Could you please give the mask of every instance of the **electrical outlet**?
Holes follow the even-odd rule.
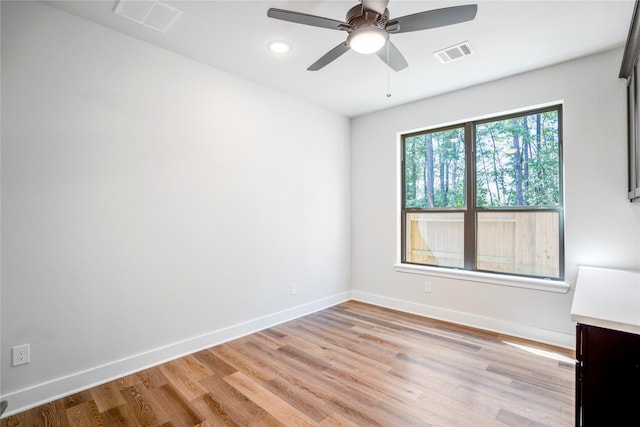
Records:
[[[424,286],[424,292],[427,293],[431,293],[432,291],[432,289],[431,282],[425,282]]]
[[[13,362],[12,366],[17,366],[30,363],[30,344],[23,344],[25,345],[15,346],[12,348],[12,352]]]
[[[291,295],[296,295],[297,291],[297,285],[296,283],[292,283],[291,286]]]

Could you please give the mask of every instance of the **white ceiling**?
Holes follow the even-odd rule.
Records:
[[[165,35],[114,14],[117,1],[47,1],[46,3],[160,47],[351,117],[558,63],[623,45],[626,41],[635,0],[543,1],[491,0],[445,1],[391,0],[388,7],[391,18],[448,6],[476,3],[479,9],[474,21],[418,32],[391,35],[391,39],[408,61],[409,67],[399,72],[390,71],[376,55],[361,55],[351,51],[319,71],[312,72],[305,69],[330,49],[345,40],[346,32],[295,24],[268,18],[266,9],[273,7],[322,16],[343,21],[346,11],[358,1],[287,1],[265,0],[243,1],[164,1],[184,13]],[[472,44],[475,55],[445,64],[440,63],[431,53],[466,40]],[[272,54],[266,46],[272,40],[285,40],[293,46],[288,54]],[[392,97],[387,97],[389,84]]]

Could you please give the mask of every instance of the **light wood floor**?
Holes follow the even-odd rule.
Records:
[[[569,359],[560,361],[530,353],[528,346],[573,357],[570,352],[491,333],[462,327],[352,301],[182,358],[4,419],[0,426],[161,426],[165,427],[194,426],[462,426],[571,426],[574,421],[574,366]]]

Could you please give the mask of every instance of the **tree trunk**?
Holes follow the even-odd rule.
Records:
[[[492,128],[490,131],[493,147],[493,157],[492,155],[493,163],[493,170],[494,180],[496,187],[496,192],[497,200],[500,202],[498,203],[507,204],[509,200],[501,200],[501,193],[506,196],[507,192],[506,191],[504,182],[504,178],[501,167],[499,167],[496,157],[498,152],[496,144],[495,136]]]
[[[425,194],[427,201],[427,207],[434,207],[434,155],[432,135],[427,133],[426,138],[426,156],[425,169],[426,173],[425,186]]]
[[[418,170],[416,151],[416,143],[407,141],[405,144],[405,181],[406,189],[405,202],[413,201],[415,203],[417,196],[417,185],[416,185]]]
[[[494,201],[493,192],[490,188],[490,180],[491,178],[487,169],[486,160],[486,156],[482,149],[482,144],[477,144],[477,157],[481,158],[482,164],[482,169],[484,174],[485,180],[487,187],[487,191],[489,199],[489,206],[494,206]],[[495,155],[494,157],[494,168],[493,172],[494,178],[496,185],[497,199],[499,199],[500,190],[498,186],[496,173],[495,166]],[[476,188],[478,187],[478,183],[476,181]],[[495,146],[495,140],[494,142],[494,148]],[[475,203],[478,203],[477,199]],[[476,161],[477,164],[477,158]]]
[[[455,201],[457,189],[457,180],[458,178],[457,173],[458,169],[457,167],[458,147],[458,143],[453,143],[453,157],[452,162],[453,168],[451,178],[451,189],[448,206],[452,207],[455,206]]]
[[[522,119],[522,127],[523,131],[522,146],[522,157],[521,155],[523,166],[522,170],[523,190],[523,201],[526,205],[530,205],[529,182],[529,161],[530,133],[528,127],[528,117],[524,116]]]
[[[514,154],[513,153],[514,159],[513,163],[514,165],[514,173],[516,196],[515,204],[518,206],[523,206],[522,175],[522,163],[521,146],[520,137],[518,133],[517,118],[511,119],[513,140]]]

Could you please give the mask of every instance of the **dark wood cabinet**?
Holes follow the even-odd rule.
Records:
[[[576,283],[571,312],[572,320],[576,322],[576,427],[640,426],[640,314],[640,272],[580,266]]]
[[[577,325],[576,346],[576,426],[624,426],[639,425],[640,416],[638,408],[640,401],[640,335],[579,323]]]

